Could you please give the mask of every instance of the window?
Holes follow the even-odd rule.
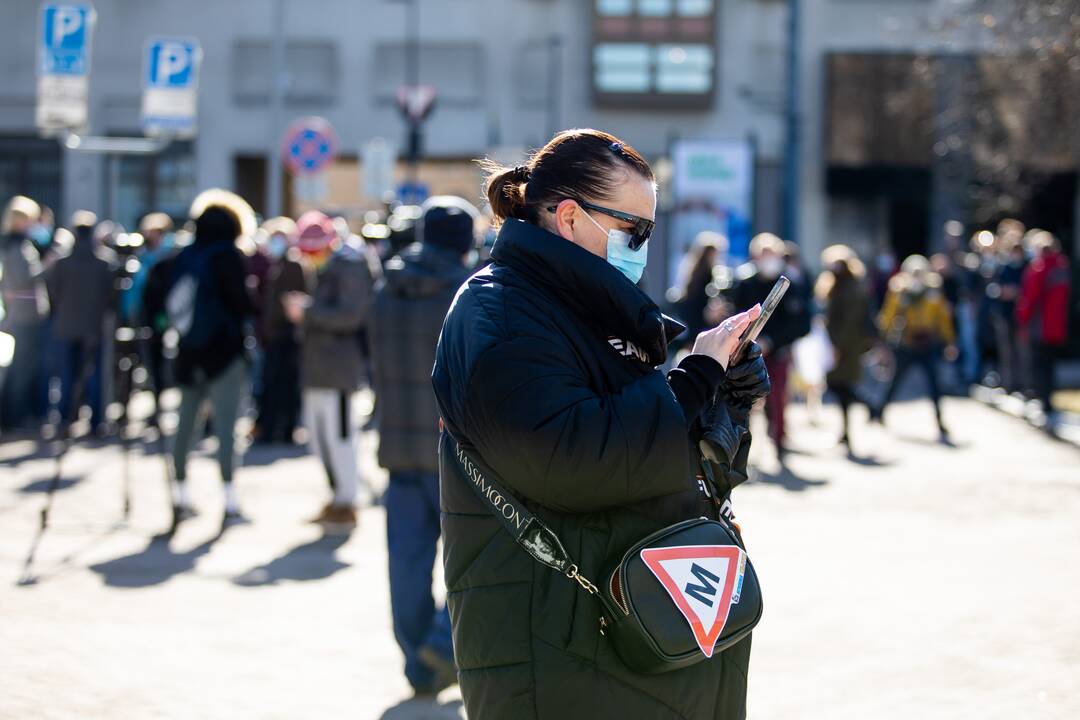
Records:
[[[192,144],[188,142],[173,142],[157,155],[141,156],[118,156],[109,162],[118,162],[116,169],[115,197],[110,199],[109,206],[116,209],[115,221],[130,229],[136,228],[140,219],[148,212],[161,211],[176,219],[186,218],[190,203],[194,198],[197,188],[195,158]]]
[[[677,0],[677,11],[678,15],[686,17],[702,17],[710,15],[714,12],[714,0]]]
[[[699,45],[695,46],[662,45],[657,48],[657,73],[656,84],[658,91],[668,93],[706,93],[711,87],[713,66],[713,48]]]
[[[59,211],[62,172],[60,147],[56,140],[33,137],[1,137],[0,142],[0,203],[5,203],[13,195],[22,194]]]
[[[600,15],[605,16],[627,16],[633,13],[633,0],[598,0],[597,5],[597,10]]]
[[[596,69],[596,86],[604,92],[618,93],[633,92],[641,93],[649,91],[650,83],[652,49],[646,44],[613,44],[597,45],[594,50]]]
[[[665,17],[670,16],[672,10],[673,0],[638,0],[638,11],[640,15],[650,17]]]
[[[484,54],[482,46],[477,43],[422,43],[420,47],[419,71],[421,83],[434,86],[438,92],[438,103],[442,105],[473,108],[483,98],[484,76]],[[374,74],[373,83],[377,100],[384,103],[396,102],[397,88],[406,82],[407,74],[406,54],[411,49],[405,43],[396,42],[376,45],[372,70]]]
[[[320,40],[289,40],[286,44],[285,59],[288,82],[285,95],[286,102],[311,105],[327,105],[335,102],[340,84],[340,71],[337,47],[331,42]],[[237,40],[233,47],[232,69],[233,95],[239,104],[269,104],[273,80],[273,49],[270,40]]]
[[[711,106],[715,92],[717,48],[715,0],[595,0],[594,8],[592,65],[594,97],[598,105],[616,107],[706,108]]]

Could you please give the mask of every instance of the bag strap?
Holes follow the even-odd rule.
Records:
[[[467,450],[447,431],[443,437],[452,444],[452,450],[470,486],[484,505],[512,536],[516,543],[520,546],[536,561],[559,572],[578,583],[587,592],[594,595],[598,593],[598,587],[582,575],[556,534],[498,481],[494,473],[475,455]]]

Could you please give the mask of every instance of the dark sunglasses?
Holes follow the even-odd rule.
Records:
[[[579,200],[574,200],[583,208],[604,214],[616,219],[633,225],[633,231],[628,245],[631,250],[636,251],[642,247],[650,238],[656,222],[641,217]],[[557,208],[557,206],[551,206],[546,209],[553,213]]]

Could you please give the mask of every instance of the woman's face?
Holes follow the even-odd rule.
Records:
[[[614,229],[633,233],[633,225],[599,212],[587,211],[571,199],[560,202],[556,210],[556,233],[593,254],[606,259],[607,253],[608,232]],[[628,172],[611,199],[596,202],[597,205],[631,214],[643,218],[654,220],[657,200],[655,186],[652,182],[637,174]]]

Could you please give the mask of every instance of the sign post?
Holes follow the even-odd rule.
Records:
[[[92,5],[84,3],[56,4],[48,3],[42,6],[37,92],[36,125],[41,131],[51,133],[64,130],[77,131],[87,129],[89,122],[88,102],[89,94],[90,50],[96,14]]]
[[[336,156],[338,144],[337,137],[328,121],[320,117],[305,117],[292,124],[286,132],[282,143],[281,154],[285,165],[297,180],[297,190],[301,200],[309,203],[316,204],[324,200],[328,191],[328,183],[324,172]]]
[[[437,93],[434,87],[429,85],[403,85],[398,88],[396,97],[399,110],[407,122],[409,130],[407,148],[407,156],[411,164],[415,165],[423,153],[422,132],[423,123],[433,111],[436,103]]]
[[[186,38],[155,38],[148,43],[144,76],[144,91],[142,101],[142,123],[145,134],[149,136],[166,136],[193,137],[196,131],[197,114],[198,74],[202,56],[201,48],[197,40]]]
[[[386,202],[395,195],[395,171],[397,159],[395,148],[383,138],[377,137],[372,139],[363,146],[361,154],[361,176],[363,191],[367,197],[380,202]]]

